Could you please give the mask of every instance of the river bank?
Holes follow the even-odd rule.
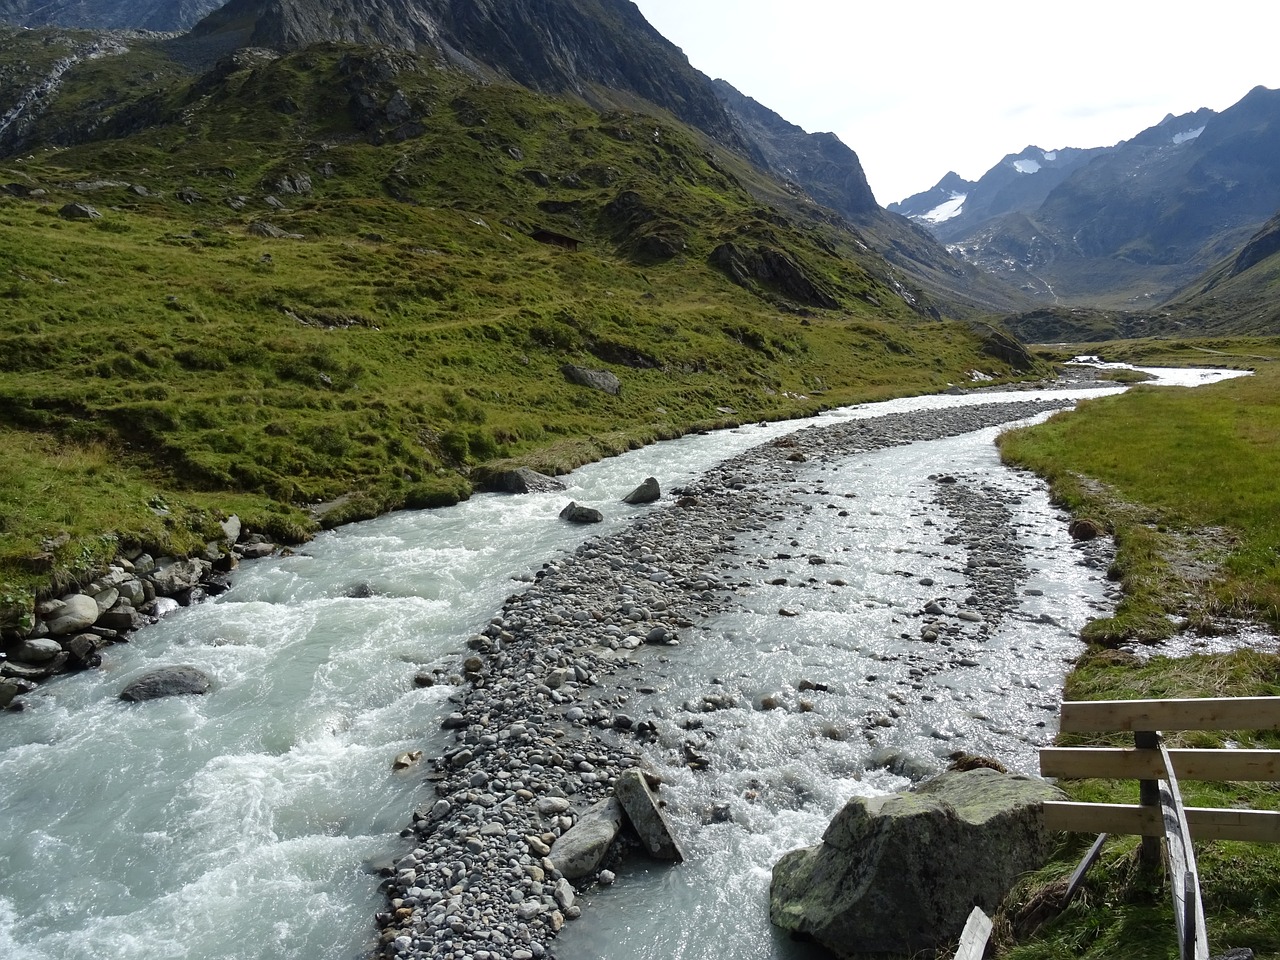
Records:
[[[49,581],[31,597],[0,591],[0,709],[22,709],[21,695],[34,691],[39,683],[67,672],[97,667],[103,648],[126,639],[142,627],[153,624],[179,606],[188,606],[225,592],[239,561],[266,558],[282,548],[267,536],[246,526],[233,514],[218,522],[204,521],[216,538],[207,540],[199,551],[169,556],[157,548],[134,547],[105,556],[95,570],[92,565],[79,573],[77,589],[67,589],[68,571],[58,568],[58,558],[68,543],[66,535],[44,543],[39,554],[27,558],[23,563],[48,571]],[[589,444],[569,445],[573,452],[552,451],[534,458],[541,468],[545,459],[561,471],[571,470],[600,457],[622,453],[628,444],[608,449],[598,437]],[[979,395],[986,391],[1063,389],[1097,382],[1099,372],[1087,367],[1064,368],[1063,378],[1052,383],[1034,382],[959,390],[963,395]],[[330,528],[353,499],[348,495],[331,502],[312,505],[310,512]],[[118,533],[96,537],[99,548],[117,543]],[[158,502],[151,511],[162,518],[170,511]],[[724,429],[739,425],[731,419],[722,425]],[[293,537],[287,546],[300,546]],[[488,477],[496,468],[481,472]]]
[[[541,957],[567,920],[577,916],[576,892],[559,876],[555,844],[586,806],[607,795],[622,770],[643,764],[645,739],[680,749],[690,767],[706,766],[697,737],[675,732],[699,730],[698,715],[745,705],[732,689],[684,706],[682,718],[643,715],[633,706],[648,693],[669,644],[695,642],[697,625],[734,605],[736,590],[754,584],[758,575],[729,561],[735,542],[790,512],[814,508],[797,502],[794,475],[798,465],[971,432],[1071,405],[1072,400],[1036,400],[894,415],[807,428],[733,457],[610,537],[587,542],[572,556],[544,567],[531,589],[509,600],[483,633],[467,641],[472,653],[461,667],[469,686],[461,688],[446,726],[456,733],[430,775],[437,799],[414,815],[415,848],[389,867],[389,909],[379,915],[383,953],[388,956],[462,958]],[[1019,558],[1009,547],[1007,511],[959,478],[938,476],[939,502],[970,533],[955,542],[967,554],[963,595],[942,595],[912,614],[919,643],[949,648],[963,638],[979,644],[1012,605]],[[840,558],[796,540],[795,554],[782,555],[814,575],[800,579],[823,588],[841,590]],[[929,658],[925,668],[908,663],[909,683],[921,690],[933,673],[977,664],[958,647],[954,655]],[[834,512],[856,510],[856,486],[840,482],[847,490],[818,489]],[[890,716],[867,716],[854,725],[866,731],[893,725]],[[813,704],[800,697],[784,709],[811,713]],[[795,677],[797,689],[821,692],[822,684]],[[748,709],[779,709],[763,696]],[[889,750],[880,759],[885,766],[903,761]]]

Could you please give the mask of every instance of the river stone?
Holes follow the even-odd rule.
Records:
[[[633,491],[623,498],[623,502],[634,505],[647,504],[659,500],[661,496],[660,486],[656,478],[648,477]]]
[[[1080,541],[1089,541],[1103,535],[1104,531],[1100,524],[1088,518],[1076,518],[1069,524],[1068,531],[1073,540]]]
[[[598,869],[620,829],[625,815],[616,797],[610,797],[595,804],[580,816],[577,823],[556,840],[550,854],[550,859],[557,870],[565,877],[571,880],[588,876]]]
[[[211,678],[193,666],[173,666],[159,669],[140,676],[129,684],[120,694],[120,699],[137,702],[178,695],[193,694],[203,694],[211,688]]]
[[[615,396],[619,394],[621,389],[621,383],[615,375],[609,372],[585,368],[570,364],[563,364],[560,371],[570,383],[595,389]]]
[[[157,593],[164,595],[172,595],[196,586],[212,567],[208,561],[200,559],[177,559],[170,557],[158,559],[155,568],[147,577],[154,585]]]
[[[36,638],[23,641],[16,652],[17,659],[30,664],[46,664],[63,652],[63,646],[54,640],[45,638]]]
[[[649,854],[659,859],[683,862],[684,856],[671,830],[668,822],[657,800],[651,791],[641,771],[631,767],[620,774],[615,785],[615,794],[628,818]]]
[[[565,484],[555,478],[542,474],[527,467],[522,467],[515,469],[496,473],[489,484],[495,491],[521,494],[563,491],[567,489]]]
[[[141,627],[145,622],[141,614],[128,601],[121,601],[101,616],[98,621],[98,626],[121,633],[129,633]]]
[[[108,587],[94,594],[94,598],[100,613],[105,613],[113,607],[117,602],[120,596],[119,590]]]
[[[1042,780],[977,769],[943,774],[911,792],[879,797],[851,799],[829,824],[820,845],[788,853],[774,867],[770,895],[770,919],[781,928],[818,941],[841,957],[854,958],[869,954],[909,955],[941,949],[958,938],[974,905],[992,914],[1020,875],[1043,866],[1050,854],[1050,835],[1044,826],[1042,801],[1063,798],[1061,791]]]
[[[47,628],[50,635],[55,637],[77,633],[93,625],[99,617],[99,606],[93,597],[81,594],[76,594],[62,598],[63,605],[47,622]]]
[[[135,608],[141,607],[147,600],[145,589],[141,581],[131,578],[120,584],[119,589],[120,599],[125,601]]]
[[[94,633],[80,633],[62,642],[63,648],[70,654],[73,661],[83,665],[88,665],[96,662],[93,657],[101,650],[112,642],[106,638]]]
[[[583,524],[601,523],[604,515],[598,510],[578,505],[575,501],[571,501],[559,514],[560,518],[572,523]]]

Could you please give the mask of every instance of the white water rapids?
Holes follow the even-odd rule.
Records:
[[[412,677],[422,666],[453,663],[464,644],[521,585],[511,579],[636,515],[616,501],[649,474],[669,490],[737,452],[805,425],[795,421],[684,438],[579,469],[565,495],[479,496],[452,509],[391,515],[324,534],[292,556],[244,564],[223,597],[177,613],[105,652],[103,668],[50,682],[26,697],[26,712],[0,717],[0,956],[14,960],[251,960],[344,960],[366,954],[383,897],[364,863],[405,849],[398,833],[428,794],[419,770],[392,774],[391,760],[403,750],[439,751],[449,687],[415,688]],[[856,493],[856,522],[840,524],[820,505],[798,517],[761,518],[761,530],[739,536],[744,556],[769,556],[802,530],[840,552],[841,591],[757,585],[741,594],[742,610],[701,626],[650,681],[657,691],[633,707],[672,711],[716,686],[795,699],[798,678],[823,679],[831,690],[812,694],[814,711],[725,711],[711,720],[717,762],[708,776],[667,764],[673,808],[691,862],[675,870],[632,866],[612,889],[587,896],[584,918],[571,925],[555,949],[561,957],[800,956],[770,931],[764,899],[770,863],[789,848],[814,843],[833,812],[853,793],[896,789],[908,782],[872,762],[892,757],[927,766],[950,748],[1002,756],[1019,769],[1034,770],[1034,748],[1051,737],[1058,690],[1080,626],[1106,604],[1100,574],[1080,565],[1039,482],[1000,467],[988,432],[855,456],[828,469],[819,482]],[[986,644],[972,667],[939,675],[919,686],[894,638],[909,628],[896,619],[962,580],[939,544],[953,523],[927,504],[926,475],[949,470],[1007,493],[1030,573],[1020,605]],[[190,663],[215,678],[210,694],[130,705],[117,699],[126,682],[150,668]],[[1032,397],[1024,393],[916,398],[834,412],[817,420]],[[556,521],[568,498],[604,509],[606,522],[589,530]],[[893,719],[871,742],[850,725],[872,713]],[[703,826],[707,809],[728,803],[731,819]],[[780,606],[798,606],[801,617],[778,618]],[[1188,386],[1209,376],[1178,371]],[[362,584],[373,596],[349,597]]]

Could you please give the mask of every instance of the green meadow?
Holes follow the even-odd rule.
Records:
[[[1093,621],[1083,633],[1090,646],[1067,679],[1064,700],[1280,696],[1280,656],[1244,647],[1232,653],[1209,655],[1140,657],[1113,648],[1122,643],[1154,644],[1177,632],[1227,634],[1239,624],[1260,623],[1274,631],[1280,627],[1280,500],[1275,479],[1280,468],[1280,371],[1270,359],[1280,355],[1280,343],[1270,338],[1245,341],[1144,343],[1106,346],[1109,356],[1159,363],[1256,365],[1256,375],[1196,389],[1139,386],[1119,397],[1090,401],[1037,427],[1007,433],[999,440],[1005,461],[1034,470],[1049,478],[1055,497],[1076,515],[1093,518],[1113,532],[1118,554],[1110,575],[1122,582],[1125,596],[1114,617]],[[997,927],[998,955],[1016,960],[1080,957],[1175,958],[1179,953],[1165,872],[1140,867],[1137,837],[1112,837],[1077,898],[1063,910],[1060,901],[1067,880],[1093,838],[1071,835],[1048,866],[1024,882],[1003,908]],[[1275,845],[1218,841],[1195,844],[1212,950],[1250,946],[1258,957],[1280,957],[1280,850]],[[1181,785],[1187,805],[1280,810],[1280,788],[1274,783],[1203,783],[1184,780]],[[1169,746],[1280,749],[1280,732],[1246,731],[1170,734]],[[1073,800],[1137,803],[1137,781],[1060,780]],[[1094,738],[1062,735],[1060,744],[1126,745],[1126,737]]]

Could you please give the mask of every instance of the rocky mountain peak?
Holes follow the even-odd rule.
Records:
[[[755,146],[755,159],[783,178],[800,183],[808,194],[820,203],[852,218],[879,209],[856,153],[832,133],[808,133],[723,80],[714,80],[714,89],[727,111],[742,132],[742,139]]]
[[[570,94],[598,107],[625,106],[627,96],[650,101],[730,147],[745,149],[708,79],[690,65],[681,51],[658,33],[630,0],[233,0],[192,29],[192,36],[219,48],[231,43],[289,51],[326,41],[374,44],[423,53],[433,51],[471,70],[503,77],[544,93]]]

